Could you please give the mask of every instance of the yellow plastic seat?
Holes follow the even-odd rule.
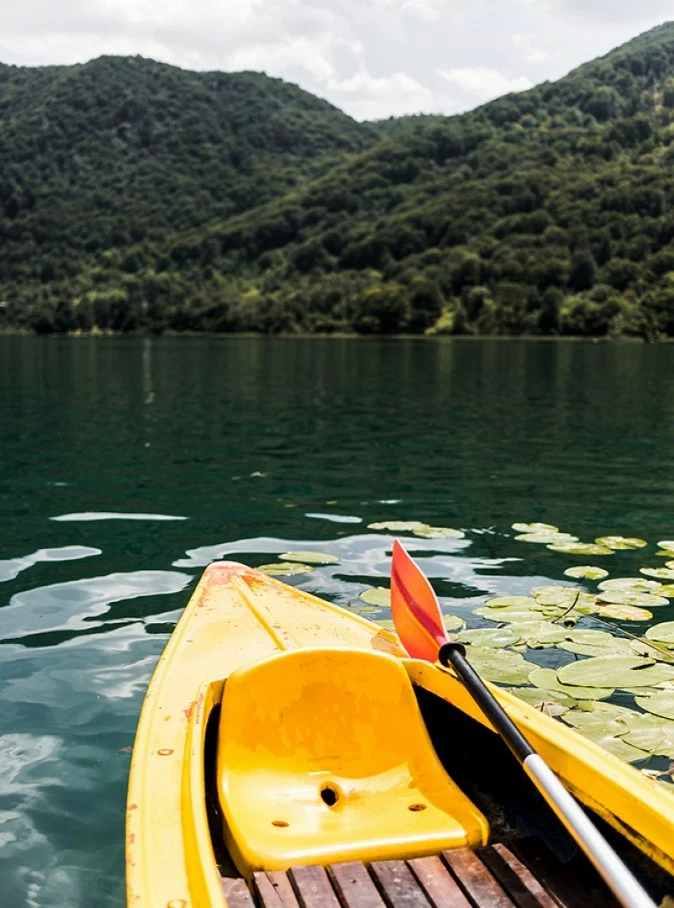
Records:
[[[380,860],[419,856],[450,848],[486,844],[489,832],[487,820],[448,776],[435,754],[403,663],[389,655],[365,650],[319,649],[284,652],[233,673],[224,684],[217,757],[218,792],[223,813],[225,841],[240,871],[247,876],[256,869],[284,869],[297,864]]]

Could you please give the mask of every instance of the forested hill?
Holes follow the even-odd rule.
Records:
[[[495,101],[460,117],[422,116],[362,125],[294,86],[256,74],[191,73],[138,58],[102,58],[80,67],[0,68],[0,296],[0,322],[39,330],[239,330],[634,335],[652,339],[674,332],[674,25],[670,22],[554,82]]]

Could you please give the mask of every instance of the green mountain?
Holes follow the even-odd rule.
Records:
[[[668,23],[551,83],[499,99],[462,116],[405,118],[362,125],[293,86],[258,74],[194,74],[136,58],[103,58],[81,67],[0,68],[0,234],[3,250],[0,277],[5,322],[42,331],[106,329],[415,332],[674,336],[674,101],[674,23]]]

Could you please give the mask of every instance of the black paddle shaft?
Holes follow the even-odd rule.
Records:
[[[486,717],[501,736],[520,763],[535,753],[527,740],[506,713],[467,660],[464,646],[456,642],[447,642],[439,649],[439,662],[446,667],[452,666]]]

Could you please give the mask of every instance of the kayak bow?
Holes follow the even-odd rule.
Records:
[[[519,833],[508,816],[514,798],[530,802],[513,762],[471,694],[451,671],[423,660],[408,658],[393,632],[240,564],[221,562],[207,568],[158,663],[145,698],[133,752],[127,807],[127,901],[129,908],[220,908],[246,903],[227,895],[234,879],[256,881],[257,871],[280,872],[292,866],[416,859],[416,855],[451,854],[501,841],[504,828],[513,842]],[[506,692],[493,688],[494,696],[538,752],[580,802],[611,827],[630,854],[639,850],[647,867],[670,882],[674,867],[674,797],[653,781],[556,720],[549,718]]]

